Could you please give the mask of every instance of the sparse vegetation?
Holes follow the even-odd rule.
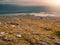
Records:
[[[58,41],[60,41],[60,39],[59,40],[60,37],[60,30],[59,32],[60,28],[59,26],[55,26],[59,23],[57,21],[49,20],[44,19],[47,17],[44,18],[44,17],[40,18],[39,16],[39,18],[34,16],[30,16],[24,15],[26,16],[20,15],[22,16],[5,16],[7,17],[4,16],[0,17],[0,22],[2,22],[0,25],[0,45],[50,45],[60,44]],[[57,36],[52,36],[53,34]],[[55,37],[59,37],[59,38],[57,38]],[[58,42],[55,41],[56,39],[57,41]],[[41,19],[43,18],[43,20]],[[60,21],[59,22],[60,24]],[[56,44],[54,44],[54,43],[55,43]]]

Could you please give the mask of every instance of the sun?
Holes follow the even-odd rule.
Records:
[[[51,0],[50,3],[51,6],[49,7],[54,11],[56,11],[60,12],[60,0]]]
[[[51,2],[55,5],[60,6],[60,0],[54,0]]]

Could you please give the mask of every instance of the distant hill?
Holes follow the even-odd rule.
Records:
[[[49,8],[45,6],[21,6],[9,4],[0,4],[0,14],[11,13],[34,13],[45,12],[49,12]]]

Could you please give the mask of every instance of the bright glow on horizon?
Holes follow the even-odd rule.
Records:
[[[60,0],[52,0],[52,4],[56,6],[60,6]]]

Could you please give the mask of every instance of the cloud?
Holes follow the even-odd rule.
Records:
[[[5,3],[9,4],[13,4],[24,5],[47,5],[51,4],[51,1],[53,0],[0,0],[0,4],[1,3],[7,4]]]

